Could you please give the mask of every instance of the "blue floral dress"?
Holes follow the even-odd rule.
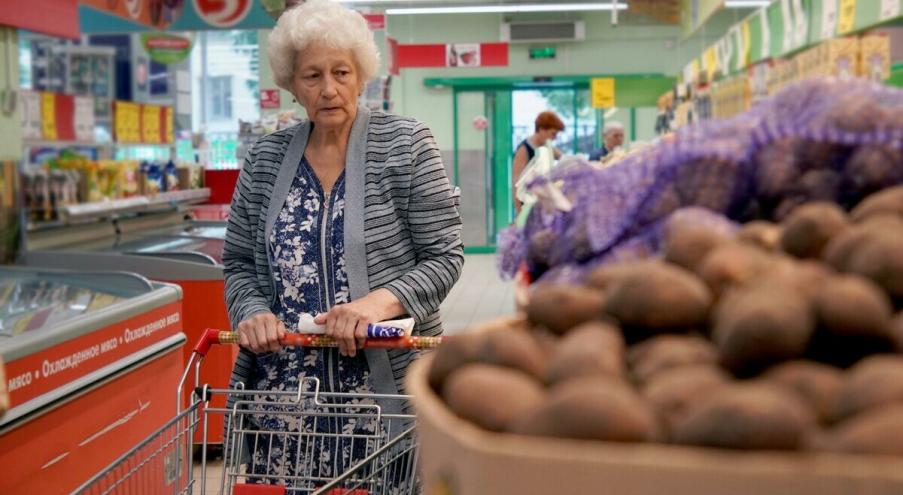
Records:
[[[345,177],[341,175],[330,194],[326,195],[310,164],[303,158],[283,208],[268,239],[277,297],[272,311],[290,331],[296,330],[301,313],[314,315],[328,311],[333,305],[349,302],[349,289],[344,256],[344,213]],[[252,462],[247,472],[262,476],[251,481],[285,484],[305,489],[318,486],[340,474],[364,457],[369,446],[368,438],[377,434],[377,421],[354,417],[356,410],[322,408],[308,400],[300,405],[294,402],[296,397],[265,395],[256,398],[270,404],[282,402],[277,406],[264,406],[266,413],[256,415],[257,428],[266,432],[285,432],[277,435],[258,434],[251,448]],[[352,358],[341,356],[335,348],[287,348],[257,356],[253,390],[298,391],[312,392],[318,379],[321,392],[373,393],[368,381],[369,368],[363,352]],[[349,418],[336,419],[336,411],[351,413]],[[325,416],[304,413],[312,410],[330,413]],[[354,405],[363,402],[353,398]]]

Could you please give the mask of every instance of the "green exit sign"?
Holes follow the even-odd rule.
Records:
[[[531,48],[530,47],[529,52],[530,59],[552,59],[556,58],[556,48],[553,46],[549,46],[545,47]]]

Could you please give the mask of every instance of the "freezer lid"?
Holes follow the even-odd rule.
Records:
[[[58,251],[47,250],[43,251],[25,251],[21,257],[22,262],[29,266],[48,266],[65,269],[93,270],[111,269],[139,273],[155,280],[180,281],[215,281],[223,280],[223,266],[212,262],[208,257],[197,254],[197,259],[186,260],[184,256],[177,257],[147,254],[138,255],[111,251]]]
[[[134,315],[181,300],[181,290],[178,286],[150,281],[136,274],[121,272],[75,272],[66,270],[20,267],[0,267],[0,355],[7,363],[93,331]]]

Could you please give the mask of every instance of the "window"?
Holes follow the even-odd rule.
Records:
[[[223,120],[232,119],[232,76],[214,76],[209,78],[209,95],[210,99],[209,110],[209,120]]]

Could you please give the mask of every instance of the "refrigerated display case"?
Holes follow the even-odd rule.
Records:
[[[222,257],[226,226],[225,222],[198,222],[186,217],[185,212],[170,212],[126,218],[57,230],[37,236],[30,235],[22,259],[28,266],[48,266],[56,268],[88,270],[108,269],[135,272],[150,279],[178,284],[183,289],[184,331],[190,341],[195,342],[207,327],[229,329],[230,323],[225,305]],[[226,388],[231,374],[231,367],[237,355],[237,348],[224,347],[212,350],[206,359],[208,365],[202,371],[201,381],[215,388]],[[222,425],[210,423],[207,436],[209,442],[218,443],[222,442]],[[185,348],[184,363],[190,356],[190,349]]]
[[[181,289],[175,285],[149,281],[139,275],[119,272],[81,272],[19,267],[0,267],[0,350],[9,391],[10,407],[0,418],[0,465],[4,465],[4,475],[0,477],[0,493],[68,493],[174,416],[178,404],[175,392],[183,367],[182,350],[184,343]]]

